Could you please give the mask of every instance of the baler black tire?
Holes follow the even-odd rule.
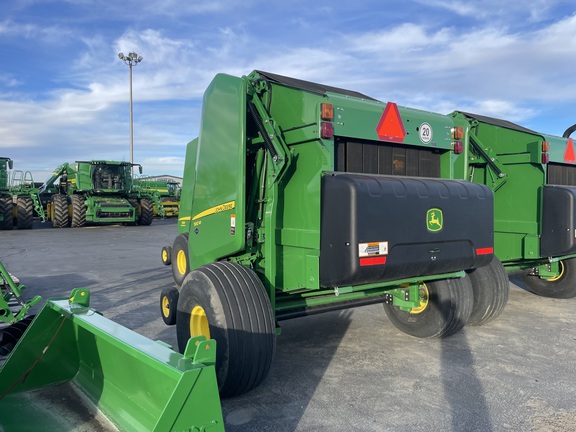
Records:
[[[161,315],[163,320],[166,325],[175,325],[177,317],[177,307],[179,296],[179,291],[173,287],[168,288],[163,288],[161,292],[160,299],[160,303]]]
[[[172,247],[171,262],[172,271],[174,279],[178,287],[180,287],[190,270],[188,247],[188,234],[181,234],[176,237]]]
[[[12,230],[14,225],[13,208],[13,201],[11,195],[0,196],[0,213],[3,217],[3,219],[0,223],[0,230]]]
[[[162,246],[161,257],[162,263],[167,266],[171,264],[172,248],[171,246],[164,246],[163,248]]]
[[[140,207],[139,225],[147,226],[151,224],[153,219],[154,213],[154,205],[152,200],[148,198],[142,198],[139,203]]]
[[[34,202],[30,196],[21,196],[17,198],[17,229],[31,229],[33,225],[34,207]]]
[[[56,194],[52,196],[54,213],[53,220],[53,228],[64,228],[68,227],[70,223],[69,219],[68,204],[67,196],[63,194]]]
[[[384,308],[389,319],[398,329],[412,336],[420,338],[442,338],[450,336],[461,330],[468,321],[473,309],[473,290],[469,277],[461,277],[427,282],[423,285],[427,293],[427,303],[416,313],[414,309],[409,312],[403,311],[398,307],[388,304],[384,304]]]
[[[472,312],[467,324],[470,325],[481,325],[490,321],[498,317],[504,309],[508,301],[510,284],[507,272],[498,258],[494,256],[491,262],[487,265],[468,272],[468,275],[472,284],[474,296],[474,304]]]
[[[86,224],[86,219],[87,207],[85,201],[86,201],[84,196],[75,194],[71,196],[72,206],[72,218],[71,227],[74,228],[84,227]]]
[[[561,274],[556,278],[546,279],[526,274],[522,275],[522,279],[529,291],[540,296],[551,298],[563,299],[567,299],[576,297],[576,257],[560,261]]]
[[[276,343],[274,314],[264,286],[254,271],[237,263],[227,262],[216,262],[197,268],[187,276],[180,292],[177,314],[177,334],[179,349],[182,352],[191,336],[203,335],[217,341],[216,371],[220,395],[224,397],[236,396],[249,391],[259,385],[268,375],[274,355]],[[209,329],[207,335],[197,329]],[[197,320],[199,316],[202,326]]]

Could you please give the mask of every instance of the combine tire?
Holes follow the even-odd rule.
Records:
[[[53,218],[53,228],[65,228],[69,226],[69,220],[68,205],[67,196],[63,194],[57,194],[53,196],[53,209],[54,213]]]
[[[560,274],[556,277],[546,279],[526,274],[521,277],[529,291],[540,296],[552,298],[565,299],[576,297],[576,258],[572,258],[560,261]]]
[[[0,215],[3,216],[3,220],[0,220],[0,230],[12,230],[14,222],[13,213],[13,205],[12,196],[7,195],[5,196],[0,196]]]
[[[140,199],[140,207],[141,211],[140,212],[139,225],[149,226],[152,222],[154,213],[153,214],[154,206],[153,201],[147,198]]]
[[[172,247],[172,255],[171,263],[173,276],[176,283],[180,288],[185,278],[190,271],[188,252],[188,234],[181,234],[176,237]]]
[[[201,335],[217,340],[216,370],[219,390],[222,397],[228,397],[242,394],[258,386],[266,377],[270,369],[275,349],[275,322],[269,298],[261,281],[251,269],[233,262],[216,262],[197,268],[187,276],[179,295],[176,326],[179,349],[183,351],[190,337]]]
[[[18,229],[31,229],[33,225],[34,204],[32,198],[28,196],[17,197],[17,225]]]
[[[71,225],[73,228],[84,227],[86,224],[86,217],[87,207],[85,201],[85,197],[81,195],[72,195],[71,197],[73,214],[72,215],[72,221]]]
[[[179,292],[176,288],[170,287],[172,288],[165,288],[161,291],[160,300],[161,315],[163,320],[166,325],[172,325],[176,324],[177,304],[178,304]]]
[[[464,277],[427,282],[421,285],[421,306],[408,312],[402,310],[395,306],[385,304],[384,308],[389,319],[398,329],[410,335],[421,338],[441,338],[450,336],[462,329],[469,319],[473,308],[473,290],[469,277]]]
[[[161,255],[162,263],[165,265],[170,265],[171,263],[172,248],[169,246],[164,246],[162,249]]]
[[[472,312],[467,324],[470,325],[480,325],[490,321],[499,316],[504,309],[508,300],[510,282],[509,281],[507,272],[498,258],[494,256],[491,262],[486,266],[473,270],[468,273],[473,288],[474,298],[474,304]]]

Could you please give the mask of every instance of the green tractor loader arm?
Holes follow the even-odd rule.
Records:
[[[60,431],[86,430],[157,431],[224,431],[215,372],[216,342],[202,337],[191,339],[184,354],[179,354],[164,344],[151,340],[107,319],[89,306],[90,291],[76,288],[68,299],[48,300],[36,316],[0,370],[0,430],[21,430],[24,421],[28,430]]]

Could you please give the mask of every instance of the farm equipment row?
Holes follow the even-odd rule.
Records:
[[[138,166],[141,175],[142,169],[141,165],[124,162],[95,160],[91,161],[79,161],[59,165],[47,181],[37,188],[29,172],[13,171],[11,180],[7,173],[14,163],[8,158],[0,158],[0,229],[9,230],[15,225],[20,229],[30,229],[33,225],[33,219],[36,214],[43,221],[51,221],[54,228],[82,227],[88,224],[114,224],[119,223],[145,225],[151,225],[155,212],[163,218],[166,212],[161,200],[167,197],[174,197],[174,185],[165,195],[154,189],[141,187],[142,183],[134,184],[132,173],[133,166]],[[173,213],[174,202],[165,206]]]

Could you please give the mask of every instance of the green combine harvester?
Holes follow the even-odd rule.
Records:
[[[82,227],[89,223],[108,224],[123,223],[127,224],[150,225],[153,219],[153,210],[154,204],[152,194],[133,188],[132,167],[137,165],[141,174],[143,168],[139,165],[126,162],[94,160],[95,161],[77,161],[73,163],[65,163],[56,168],[52,175],[40,188],[41,193],[48,190],[55,190],[47,206],[47,216],[55,228],[76,227]]]
[[[12,326],[1,329],[0,357],[9,354],[0,367],[0,430],[7,432],[25,430],[69,432],[76,431],[123,431],[140,432],[225,431],[214,367],[216,360],[216,342],[202,337],[190,339],[182,355],[165,344],[153,341],[107,319],[89,306],[90,292],[84,289],[73,289],[69,299],[49,299],[36,316],[27,315],[31,307],[41,300],[37,295],[29,303],[22,300],[20,294],[24,287],[14,280],[0,262],[0,280],[4,297],[0,301],[0,320]],[[17,298],[19,310],[15,315],[9,305],[10,297]]]
[[[38,188],[36,188],[31,173],[18,170],[12,171],[12,176],[8,171],[13,169],[13,163],[12,159],[5,157],[0,157],[0,230],[11,230],[15,226],[19,229],[32,229],[35,211],[44,223],[46,218],[41,201]]]
[[[154,214],[163,217],[171,217],[178,216],[179,208],[179,202],[181,189],[178,182],[166,180],[158,180],[147,177],[140,177],[133,180],[135,189],[149,194],[153,197],[154,203]]]
[[[506,273],[494,255],[494,195],[489,187],[457,176],[459,158],[454,118],[420,112],[407,123],[399,122],[401,109],[394,103],[383,103],[364,94],[255,70],[245,78],[218,74],[205,92],[199,137],[187,145],[177,236],[172,245],[162,247],[162,263],[171,266],[177,287],[161,291],[160,308],[165,324],[175,324],[181,352],[189,338],[202,335],[218,342],[216,369],[221,397],[240,394],[257,386],[269,373],[281,320],[381,302],[392,324],[409,335],[426,338],[452,336],[466,324],[479,325],[496,318],[506,306],[509,286]]]

